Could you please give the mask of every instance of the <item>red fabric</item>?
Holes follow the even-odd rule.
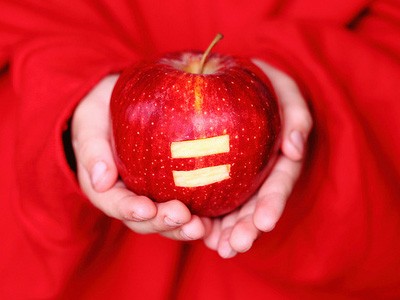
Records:
[[[400,6],[398,1],[327,1],[312,0],[239,2],[223,0],[195,1],[105,1],[2,1],[0,12],[0,130],[1,134],[0,239],[0,298],[5,299],[55,298],[76,299],[142,298],[147,299],[293,299],[400,298],[400,144],[400,92],[398,86],[400,75]],[[217,31],[225,33],[226,39],[218,46],[218,51],[241,55],[257,56],[284,69],[297,80],[309,102],[316,123],[310,138],[305,168],[283,215],[273,232],[262,235],[249,252],[224,261],[200,242],[184,244],[155,236],[140,236],[128,231],[117,221],[107,218],[85,199],[65,158],[62,137],[75,106],[97,81],[108,73],[118,71],[139,59],[162,52],[186,49],[204,49]]]

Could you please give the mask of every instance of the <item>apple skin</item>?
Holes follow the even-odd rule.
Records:
[[[114,153],[118,170],[125,185],[137,195],[144,195],[157,202],[162,202],[177,199],[186,204],[192,213],[202,216],[215,217],[229,213],[247,201],[257,190],[267,177],[276,159],[280,147],[281,131],[280,113],[277,100],[270,82],[263,72],[248,59],[213,53],[209,55],[203,74],[191,73],[197,68],[202,54],[194,51],[167,54],[155,60],[142,62],[127,69],[122,73],[113,91],[110,106]],[[201,140],[220,136],[229,137],[228,151],[204,156],[177,158],[172,156],[171,143],[190,140]],[[173,171],[188,171],[220,165],[229,165],[229,178],[213,183],[195,187],[177,186],[174,180]]]

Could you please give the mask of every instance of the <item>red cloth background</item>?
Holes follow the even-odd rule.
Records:
[[[120,0],[74,1],[5,1],[0,4],[0,131],[1,135],[0,160],[0,240],[0,299],[136,299],[305,299],[400,298],[400,106],[400,3],[396,1],[329,1],[309,0],[244,2],[221,0],[187,1],[128,1]],[[216,32],[223,32],[226,38],[217,47],[220,52],[259,57],[283,69],[297,79],[314,115],[315,127],[310,137],[305,167],[281,219],[273,232],[262,235],[249,252],[225,261],[198,242],[185,244],[168,240],[155,235],[141,236],[128,231],[120,222],[110,219],[94,208],[81,193],[74,174],[66,160],[62,138],[76,104],[106,74],[119,71],[139,59],[168,51],[205,48]]]

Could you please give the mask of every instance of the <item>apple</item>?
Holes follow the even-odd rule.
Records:
[[[209,52],[222,35],[218,35],[204,54],[196,51],[190,51],[166,54],[154,60],[141,62],[125,70],[121,75],[113,91],[110,106],[114,153],[120,175],[127,188],[139,195],[144,195],[155,201],[160,202],[177,199],[185,203],[192,213],[202,216],[214,217],[226,214],[243,204],[254,194],[266,178],[273,165],[280,146],[281,125],[279,107],[272,87],[265,74],[248,59]]]

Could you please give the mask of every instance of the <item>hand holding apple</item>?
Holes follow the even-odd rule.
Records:
[[[187,240],[202,238],[208,231],[209,225],[213,224],[212,234],[207,236],[206,243],[210,248],[218,251],[224,257],[232,256],[237,252],[242,252],[250,248],[255,238],[263,231],[271,229],[262,224],[262,220],[268,220],[272,227],[278,219],[286,201],[291,186],[296,182],[298,174],[296,164],[285,164],[283,172],[286,176],[275,176],[274,185],[266,184],[262,188],[266,194],[275,192],[274,186],[279,186],[276,201],[269,202],[267,197],[256,205],[257,201],[251,200],[240,210],[235,211],[223,218],[203,219],[190,215],[186,207],[177,201],[173,201],[165,203],[155,203],[147,198],[137,196],[125,188],[123,183],[117,180],[116,167],[112,153],[110,133],[109,108],[110,96],[116,80],[117,76],[108,76],[97,85],[82,101],[75,111],[72,122],[72,137],[78,168],[78,179],[83,191],[92,203],[107,215],[121,220],[133,231],[141,233],[159,233],[172,239]],[[303,153],[297,151],[295,146],[290,137],[293,131],[300,132],[306,139],[311,127],[310,113],[293,80],[288,80],[288,76],[282,76],[280,72],[262,62],[257,64],[266,72],[275,88],[282,111],[282,121],[283,129],[282,150],[285,155],[295,161],[302,157]],[[175,226],[166,225],[166,219],[175,221]],[[273,169],[270,178],[275,173]],[[254,224],[253,219],[259,220]],[[279,158],[275,168],[279,165]],[[100,169],[96,167],[99,163]]]
[[[122,179],[129,189],[139,195],[144,195],[158,202],[163,202],[173,199],[178,199],[187,205],[193,214],[214,217],[228,213],[241,205],[250,198],[260,186],[268,174],[275,160],[280,144],[280,112],[273,90],[267,78],[250,60],[218,54],[208,54],[209,49],[203,54],[196,52],[184,52],[169,54],[153,61],[141,63],[130,68],[122,74],[115,87],[110,104],[117,166]]]
[[[213,220],[211,233],[205,238],[206,245],[211,249],[218,251],[221,257],[228,258],[235,256],[239,252],[244,252],[250,249],[253,243],[261,233],[272,230],[281,216],[287,201],[300,174],[305,147],[305,142],[312,127],[312,119],[305,100],[294,80],[284,73],[260,60],[253,61],[269,76],[276,92],[282,109],[283,135],[282,151],[271,173],[258,192],[246,203],[239,209],[219,219]],[[302,136],[298,140],[298,135]]]
[[[121,220],[133,231],[144,234],[153,233],[161,233],[168,238],[182,240],[189,240],[202,238],[206,230],[199,217],[191,215],[187,207],[180,202],[175,200],[164,203],[156,203],[145,197],[136,195],[126,188],[122,182],[118,179],[118,175],[112,152],[110,132],[111,128],[109,117],[109,106],[111,94],[118,76],[110,75],[101,80],[81,102],[75,110],[72,120],[72,141],[77,163],[78,180],[82,190],[94,206],[109,216]]]

